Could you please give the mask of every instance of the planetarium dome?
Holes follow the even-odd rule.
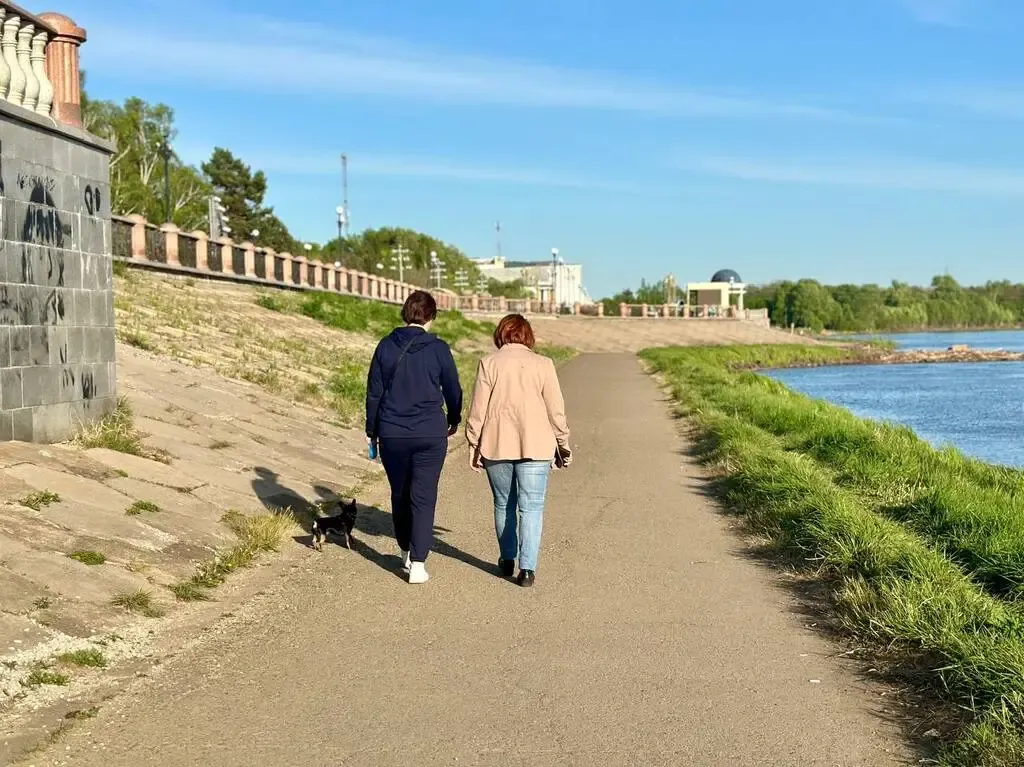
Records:
[[[716,272],[711,279],[711,282],[716,283],[721,283],[730,282],[741,283],[742,281],[738,273],[730,269],[723,269]]]

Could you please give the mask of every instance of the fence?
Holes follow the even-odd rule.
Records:
[[[255,246],[252,242],[235,243],[229,238],[210,238],[203,231],[183,232],[174,224],[154,225],[141,216],[112,216],[112,248],[114,257],[127,263],[158,270],[251,283],[286,289],[321,290],[400,305],[418,286],[377,275]],[[512,299],[482,295],[458,295],[450,290],[432,290],[439,308],[477,314],[571,314],[588,317],[604,317],[604,304],[580,305],[561,310],[552,302],[533,299]],[[620,304],[620,318],[740,319],[768,326],[768,316],[766,310],[739,310],[735,308],[638,305]]]
[[[229,238],[211,238],[203,231],[183,232],[174,224],[153,225],[140,215],[126,217],[112,216],[111,244],[114,257],[127,263],[159,270],[259,284],[281,288],[327,291],[395,304],[402,304],[410,293],[421,287],[382,276],[259,247],[250,242],[235,243]],[[444,289],[432,291],[440,310],[458,309],[464,312],[502,314],[512,312],[527,314],[553,314],[556,310],[553,303],[535,300],[520,300],[478,295],[462,296]]]

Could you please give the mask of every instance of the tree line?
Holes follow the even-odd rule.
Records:
[[[209,230],[209,206],[212,195],[219,198],[235,241],[250,240],[261,246],[329,262],[340,261],[347,267],[398,278],[400,274],[406,282],[423,286],[437,286],[436,273],[431,270],[431,251],[442,261],[441,286],[452,287],[458,282],[470,291],[479,285],[479,268],[457,247],[426,234],[397,226],[371,229],[323,243],[299,241],[265,201],[269,184],[265,173],[248,165],[227,148],[217,147],[199,167],[185,163],[172,148],[178,133],[174,124],[174,110],[166,104],[152,104],[135,96],[120,102],[89,99],[83,71],[82,110],[84,127],[95,135],[112,140],[117,148],[110,162],[111,210],[118,215],[140,214],[152,223],[171,222],[185,231]],[[165,189],[165,161],[170,193],[168,207]],[[395,250],[402,249],[401,266]],[[491,280],[491,287],[502,285]]]
[[[1024,324],[1024,284],[993,280],[981,286],[962,286],[948,274],[933,277],[927,288],[893,280],[889,286],[845,284],[830,286],[810,278],[748,287],[744,306],[753,309],[767,309],[772,322],[775,326],[804,328],[815,331],[855,332],[862,333],[922,330],[1013,327]],[[614,315],[620,302],[658,304],[668,303],[669,286],[662,282],[642,283],[638,291],[626,290],[604,300],[606,313]]]

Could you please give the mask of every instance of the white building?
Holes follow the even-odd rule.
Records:
[[[571,307],[577,303],[586,305],[593,303],[583,284],[582,264],[557,261],[507,261],[503,258],[473,260],[475,264],[486,278],[505,283],[521,280],[533,296],[543,301],[553,301],[559,306]]]

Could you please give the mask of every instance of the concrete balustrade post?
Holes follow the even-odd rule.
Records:
[[[244,250],[243,261],[243,265],[244,277],[255,277],[255,244],[249,241],[243,241],[239,246]]]
[[[475,312],[479,310],[479,297],[475,294],[470,297],[470,311]]]
[[[263,248],[264,260],[264,275],[263,279],[270,281],[275,281],[276,251],[272,248],[267,247]]]
[[[582,313],[582,308],[581,304],[577,302],[573,306],[573,314],[576,316],[580,316]]]
[[[233,256],[234,242],[232,238],[221,238],[219,246],[221,250],[221,274],[233,274]]]
[[[179,233],[180,229],[172,223],[166,223],[158,227],[163,234],[165,242],[166,262],[169,266],[180,266],[179,251]]]
[[[44,13],[38,18],[56,30],[57,34],[47,43],[45,51],[45,70],[53,91],[51,114],[54,120],[60,123],[81,127],[81,88],[79,58],[79,48],[87,39],[86,31],[78,26],[68,17],[54,13]]]
[[[620,303],[619,307],[620,309],[620,317],[625,318],[629,316],[629,306],[625,303]]]
[[[207,233],[201,230],[195,230],[189,234],[196,240],[196,263],[195,268],[200,271],[208,271],[208,256],[209,238]]]
[[[132,259],[137,260],[147,260],[146,247],[146,220],[142,215],[135,214],[127,217],[132,223],[131,240],[131,249]]]
[[[671,305],[666,304],[662,308],[661,314],[663,318],[669,318],[671,315]]]
[[[605,309],[603,303],[597,303],[597,317],[605,317]]]

